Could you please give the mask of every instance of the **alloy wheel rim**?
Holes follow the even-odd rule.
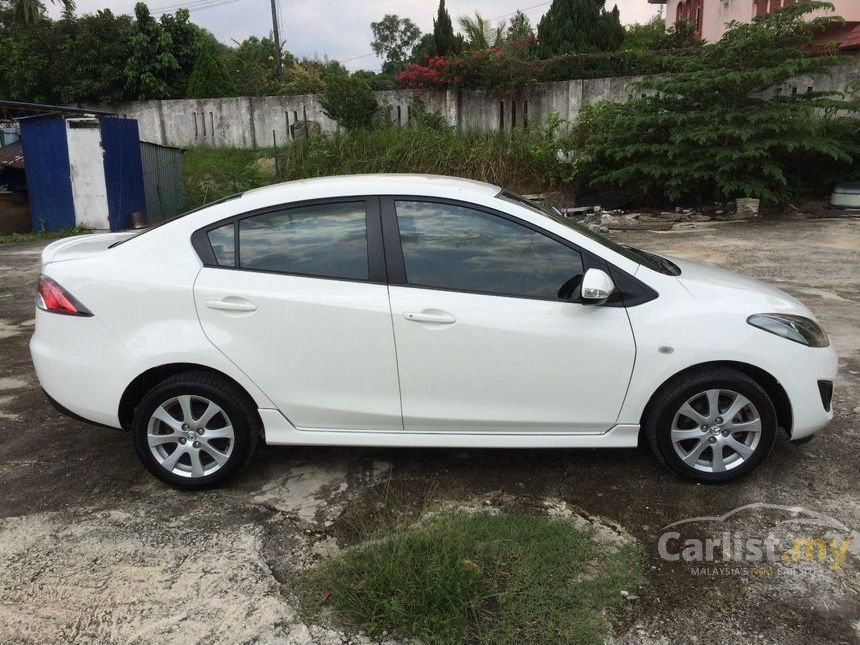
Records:
[[[671,439],[676,455],[688,466],[702,472],[719,473],[737,468],[751,458],[760,442],[762,429],[760,415],[754,404],[743,395],[732,390],[715,388],[700,392],[689,398],[681,405],[674,417],[671,428]]]
[[[180,395],[169,399],[156,408],[149,420],[147,431],[147,440],[150,451],[161,467],[175,475],[193,479],[205,477],[218,471],[227,463],[234,449],[235,435],[230,419],[220,406],[206,397],[195,395]]]

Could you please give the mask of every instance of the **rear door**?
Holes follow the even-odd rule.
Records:
[[[599,261],[560,239],[497,211],[458,202],[403,197],[383,199],[384,226],[405,430],[421,432],[564,433],[603,433],[614,425],[628,388],[636,349],[630,324],[624,307],[585,305],[570,300],[589,262]]]
[[[287,205],[244,215],[197,232],[193,241],[205,264],[195,284],[195,299],[200,321],[208,338],[270,397],[296,427],[311,429],[358,430],[402,430],[402,423],[396,362],[381,237],[378,198],[358,197]]]

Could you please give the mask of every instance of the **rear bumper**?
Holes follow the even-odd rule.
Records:
[[[43,388],[43,392],[51,405],[59,412],[64,415],[75,420],[113,430],[120,430],[121,428],[105,425],[83,417],[75,413],[63,406],[46,392],[45,392]]]
[[[119,402],[125,387],[130,380],[133,364],[131,358],[125,349],[107,328],[95,317],[79,317],[54,314],[36,309],[36,330],[30,342],[31,355],[37,376],[44,391],[54,404],[73,416],[101,425],[117,428],[121,427],[118,417]]]
[[[810,436],[825,427],[833,418],[833,407],[824,398],[819,382],[834,384],[837,375],[838,359],[833,347],[825,348],[807,348],[778,379],[788,395],[792,409],[792,422],[791,439],[796,440]]]

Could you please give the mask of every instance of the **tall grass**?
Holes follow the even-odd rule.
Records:
[[[474,131],[460,132],[452,129],[406,128],[392,127],[337,135],[324,135],[305,144],[289,146],[281,154],[281,169],[286,180],[329,175],[372,173],[424,173],[456,176],[498,184],[522,192],[538,192],[555,184],[555,168],[554,151],[539,134],[522,130],[506,133]]]
[[[274,175],[265,173],[256,163],[260,158],[272,154],[267,152],[234,148],[208,148],[198,147],[189,149],[183,155],[182,167],[185,201],[185,209],[192,209],[226,196],[269,184],[276,181]]]
[[[422,173],[448,175],[489,182],[523,193],[541,192],[555,187],[560,181],[553,140],[542,131],[515,130],[511,133],[503,133],[415,127],[388,127],[338,134],[324,134],[308,142],[292,144],[283,148],[259,150],[192,148],[182,157],[187,208],[193,208],[227,195],[276,182],[333,175],[376,173]]]

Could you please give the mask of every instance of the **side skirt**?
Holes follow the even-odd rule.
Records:
[[[616,425],[605,433],[594,434],[480,433],[424,433],[401,431],[376,432],[332,430],[298,430],[276,409],[258,409],[265,428],[265,440],[267,445],[305,445],[338,446],[458,448],[634,448],[638,446],[639,424]]]

